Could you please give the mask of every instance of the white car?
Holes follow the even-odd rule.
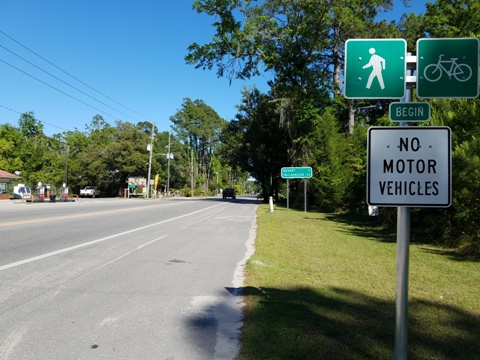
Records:
[[[86,186],[85,188],[80,190],[80,196],[83,197],[90,197],[94,198],[100,196],[101,192],[94,186]]]
[[[24,185],[25,184],[19,184],[15,186],[14,187],[14,191],[13,198],[16,199],[22,199],[27,200],[32,199],[32,196],[31,191],[29,187]]]

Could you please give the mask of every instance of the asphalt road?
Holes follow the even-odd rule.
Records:
[[[179,199],[161,200],[85,199],[69,203],[18,204],[0,203],[0,359],[62,359],[232,359],[239,351],[238,335],[242,322],[242,299],[237,290],[243,283],[243,265],[252,252],[256,226],[256,200],[240,197],[236,200],[208,199]]]

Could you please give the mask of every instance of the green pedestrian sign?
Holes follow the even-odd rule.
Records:
[[[405,94],[406,54],[406,41],[403,39],[351,39],[346,41],[345,56],[345,77],[344,92],[346,98],[357,99],[398,99],[403,98]]]
[[[417,42],[417,96],[421,98],[476,98],[479,94],[479,78],[478,74],[479,64],[479,40],[476,38],[444,38],[440,39],[419,39]]]

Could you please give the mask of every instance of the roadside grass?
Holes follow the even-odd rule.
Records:
[[[271,214],[267,205],[260,205],[258,211],[258,223],[255,253],[247,263],[246,282],[242,292],[245,298],[245,316],[241,339],[242,345],[238,360],[265,359],[392,359],[394,351],[396,271],[396,234],[385,232],[375,226],[375,218],[352,221],[347,218],[330,214],[308,213],[277,207]],[[412,244],[410,248],[408,359],[480,359],[480,262],[458,259],[453,252],[430,246]]]

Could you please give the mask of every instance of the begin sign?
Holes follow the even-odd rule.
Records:
[[[451,203],[451,131],[449,127],[373,127],[368,130],[367,160],[367,204],[380,206],[431,207],[449,207]]]
[[[389,116],[391,121],[402,122],[413,122],[428,121],[430,118],[430,104],[425,102],[392,102],[389,106]]]

